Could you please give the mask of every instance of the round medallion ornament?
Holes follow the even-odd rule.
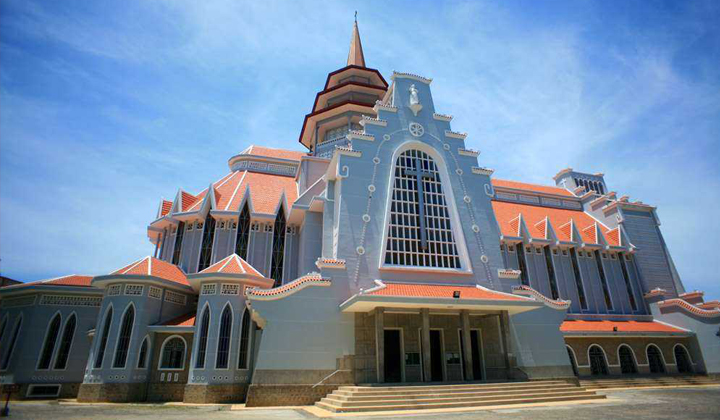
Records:
[[[383,138],[385,141],[389,141],[391,137],[389,134],[385,134],[384,133]]]
[[[373,159],[373,163],[377,165],[378,164],[380,163],[380,159],[378,157],[374,157]]]
[[[443,149],[447,151],[451,150],[450,149],[450,145],[446,143],[446,144],[443,145]]]
[[[479,226],[475,224],[471,226],[473,227],[472,228],[473,232],[478,233],[480,230]]]
[[[480,257],[482,263],[487,264],[489,260],[487,256],[488,255],[482,255],[481,258]]]
[[[463,199],[466,203],[470,203],[471,201],[471,197],[466,195],[466,197],[465,195]]]
[[[410,123],[409,128],[410,133],[415,137],[419,137],[423,135],[424,134],[424,130],[423,126],[417,123],[413,122],[414,123]]]
[[[364,255],[365,251],[365,248],[361,246],[358,246],[356,249],[357,254],[360,255]]]
[[[371,218],[369,214],[364,214],[362,217],[363,221],[367,223],[368,222],[372,219]]]
[[[369,184],[371,185],[368,185],[368,191],[372,193],[373,191],[374,193],[376,189],[374,185],[373,184]]]
[[[463,175],[463,170],[458,168],[456,171],[457,175]]]

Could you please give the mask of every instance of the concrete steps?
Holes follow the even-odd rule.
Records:
[[[669,375],[665,376],[637,376],[613,377],[598,379],[584,379],[580,380],[580,385],[589,390],[611,389],[618,388],[637,388],[660,387],[687,386],[720,385],[720,381],[701,375]]]
[[[534,381],[532,382],[483,383],[470,383],[450,385],[384,386],[342,386],[315,404],[319,407],[332,412],[361,412],[374,411],[477,407],[498,405],[604,399],[605,395],[599,395],[567,381]]]

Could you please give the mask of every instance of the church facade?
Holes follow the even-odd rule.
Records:
[[[299,132],[303,152],[251,146],[228,160],[229,173],[196,194],[179,189],[173,200],[162,200],[146,231],[156,253],[102,276],[72,276],[0,288],[0,372],[3,382],[21,384],[17,398],[77,396],[80,401],[125,401],[246,402],[250,406],[312,403],[343,384],[534,380],[616,375],[720,374],[720,302],[704,300],[702,291],[686,291],[665,245],[655,207],[615,194],[601,175],[563,168],[548,186],[493,178],[493,170],[482,166],[479,152],[465,147],[466,134],[452,131],[452,117],[434,108],[430,79],[409,73],[393,73],[389,81],[366,64],[356,24],[346,66],[329,74]]]

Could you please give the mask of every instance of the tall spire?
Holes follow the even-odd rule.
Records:
[[[349,52],[347,63],[348,66],[353,65],[363,67],[365,67],[365,61],[357,23],[357,12],[355,12],[355,19],[352,37]]]

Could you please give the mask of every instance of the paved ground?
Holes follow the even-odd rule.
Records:
[[[644,390],[605,391],[609,399],[601,403],[564,405],[547,407],[500,409],[466,412],[402,415],[407,418],[427,419],[436,418],[506,420],[595,420],[618,419],[649,420],[671,419],[675,420],[696,419],[720,419],[720,387],[703,387]],[[11,419],[51,420],[80,419],[109,420],[122,419],[165,420],[211,420],[234,419],[253,420],[268,419],[282,420],[313,419],[317,417],[301,409],[250,409],[233,411],[227,406],[186,407],[147,405],[62,405],[55,402],[24,402],[11,405]],[[395,415],[384,417],[351,417],[355,419],[370,418],[378,420],[399,417]]]

